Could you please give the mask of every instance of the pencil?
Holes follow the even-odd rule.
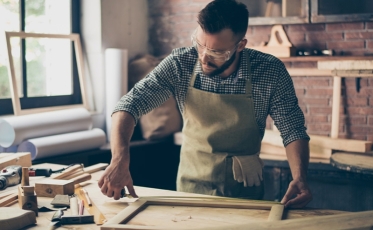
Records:
[[[83,188],[79,190],[83,193],[84,193],[84,195],[86,199],[88,206],[92,206],[92,203],[90,199],[87,191]]]

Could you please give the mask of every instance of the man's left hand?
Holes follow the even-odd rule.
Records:
[[[298,179],[297,179],[290,182],[288,189],[281,202],[281,203],[285,205],[286,209],[287,207],[296,208],[301,208],[306,206],[312,199],[312,195],[310,190],[306,182],[302,180]]]

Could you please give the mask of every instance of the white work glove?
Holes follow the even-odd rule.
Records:
[[[253,185],[258,186],[260,185],[262,180],[263,180],[262,175],[263,163],[261,159],[259,158],[259,154],[253,154],[255,155],[233,156],[232,159],[232,166],[234,178],[237,181],[241,183],[243,182],[244,183],[244,187],[252,187]]]

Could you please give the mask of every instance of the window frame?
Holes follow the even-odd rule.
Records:
[[[73,95],[54,96],[32,97],[27,97],[27,76],[26,69],[27,71],[25,56],[25,39],[21,39],[21,54],[22,58],[21,63],[21,67],[23,87],[23,97],[19,99],[20,103],[21,110],[41,109],[42,110],[48,107],[54,107],[74,105],[79,105],[83,104],[83,93],[85,93],[81,91],[78,68],[77,63],[77,58],[75,54],[75,46],[72,47],[72,64],[73,82],[72,80],[73,88]],[[80,0],[70,0],[71,8],[71,33],[80,34]],[[10,97],[5,99],[0,99],[0,116],[9,115],[20,115],[13,106],[12,100]],[[20,7],[20,28],[19,32],[25,32],[25,0],[19,0]],[[11,88],[11,82],[9,82],[10,86]],[[9,75],[9,80],[11,77]]]

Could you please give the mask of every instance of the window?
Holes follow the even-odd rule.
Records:
[[[74,53],[74,47],[71,42],[63,41],[51,38],[28,38],[24,39],[16,38],[12,38],[10,42],[12,47],[11,54],[13,58],[17,81],[18,93],[21,97],[21,105],[22,109],[40,108],[54,106],[81,104],[82,100],[80,89],[78,73]],[[64,34],[79,33],[79,7],[80,1],[74,0],[0,0],[0,111],[0,115],[13,114],[12,103],[10,97],[10,86],[8,72],[8,64],[4,31],[22,31],[30,33]]]

